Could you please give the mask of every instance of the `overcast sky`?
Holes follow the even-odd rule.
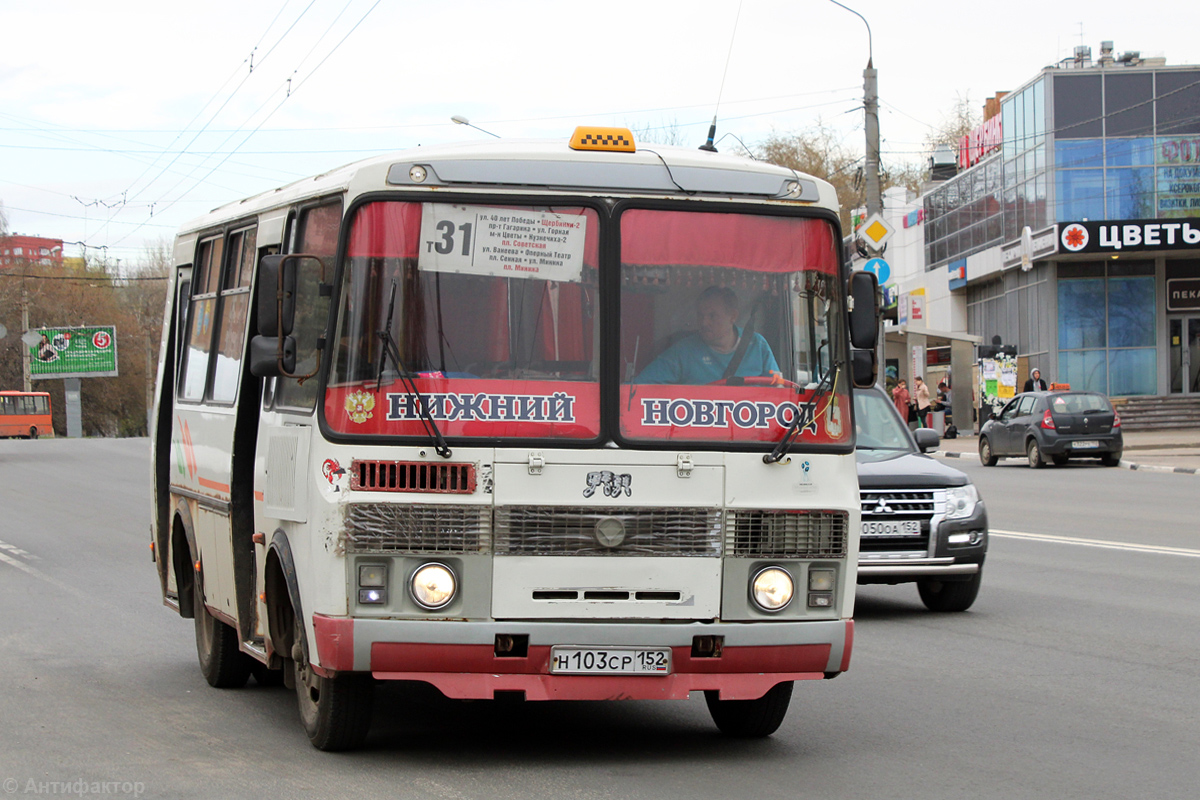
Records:
[[[867,28],[858,17],[826,0],[721,0],[610,2],[331,0],[207,0],[203,3],[0,0],[0,197],[13,232],[63,239],[128,265],[144,257],[146,247],[209,208],[380,152],[487,136],[449,121],[455,113],[504,138],[567,137],[577,123],[621,125],[639,130],[674,129],[689,146],[701,144],[720,96],[718,135],[732,134],[752,147],[774,132],[801,131],[820,122],[837,128],[855,148],[862,149],[862,71],[868,56]],[[1085,43],[1097,57],[1101,40],[1113,40],[1117,54],[1133,50],[1177,64],[1200,64],[1197,0],[1147,0],[1140,2],[1025,0],[982,4],[948,0],[910,2],[850,1],[870,24],[880,90],[883,157],[886,162],[921,160],[923,139],[965,95],[977,108],[996,91],[1014,89]],[[734,150],[732,137],[718,147]]]

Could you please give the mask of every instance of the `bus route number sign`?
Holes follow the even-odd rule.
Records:
[[[578,283],[581,279],[588,219],[582,214],[540,212],[535,210],[425,203],[422,207],[418,268],[426,271],[459,273],[514,278],[527,278]]]

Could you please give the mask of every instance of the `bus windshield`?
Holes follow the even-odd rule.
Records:
[[[598,282],[599,220],[595,210],[579,207],[464,205],[386,201],[361,205],[353,215],[343,272],[333,357],[325,403],[325,419],[333,431],[346,434],[423,435],[419,401],[398,379],[398,368],[409,372],[442,433],[447,437],[595,439],[599,434]],[[400,365],[384,356],[386,330],[397,345]]]
[[[777,442],[799,416],[801,440],[822,443],[849,442],[849,384],[840,332],[845,329],[836,288],[838,264],[833,225],[825,220],[744,214],[635,209],[621,215],[621,365],[620,433],[625,439],[712,442]]]

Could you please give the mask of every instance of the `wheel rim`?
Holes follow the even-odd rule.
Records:
[[[193,612],[195,623],[197,646],[200,658],[204,664],[208,663],[213,647],[214,633],[211,623],[211,617],[205,607],[202,586],[198,578],[193,578]]]
[[[1041,460],[1039,447],[1035,441],[1031,441],[1027,449],[1027,453],[1030,466],[1035,467],[1039,465]]]
[[[991,458],[990,445],[986,439],[980,442],[980,452],[982,461],[989,461]]]
[[[316,724],[320,699],[320,678],[313,671],[307,661],[302,643],[304,632],[298,619],[292,653],[296,692],[301,719],[306,729],[311,730]]]

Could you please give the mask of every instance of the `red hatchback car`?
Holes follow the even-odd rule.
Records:
[[[1025,457],[1030,467],[1038,468],[1049,462],[1062,466],[1072,459],[1098,458],[1104,466],[1118,466],[1124,448],[1119,416],[1104,395],[1091,392],[1032,392],[1017,395],[1002,410],[998,416],[984,423],[979,435],[979,451],[981,462],[986,466],[994,466],[1001,457]]]

